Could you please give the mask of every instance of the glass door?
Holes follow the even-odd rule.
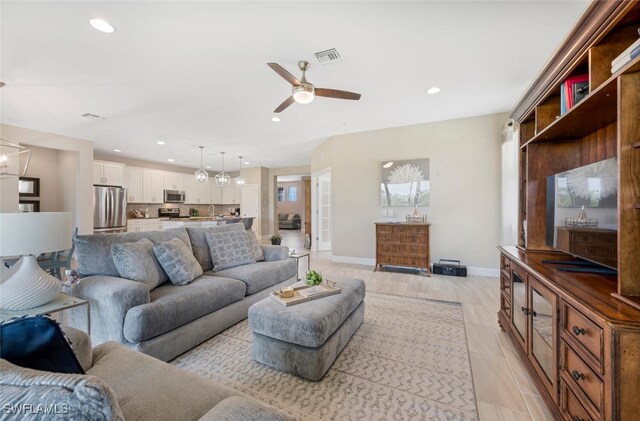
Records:
[[[512,304],[512,323],[517,334],[517,338],[525,351],[527,349],[526,345],[528,334],[527,335],[528,316],[529,312],[528,308],[527,291],[527,275],[523,270],[515,266],[512,271],[511,283],[511,287],[513,299]]]
[[[530,297],[531,301],[530,306],[531,323],[530,328],[531,333],[529,355],[534,367],[551,395],[555,398],[557,396],[556,383],[557,351],[556,343],[557,327],[557,296],[542,285],[534,278],[529,278],[530,286]]]

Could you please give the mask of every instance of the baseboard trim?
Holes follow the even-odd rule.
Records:
[[[375,259],[357,257],[332,255],[331,258],[332,262],[353,264],[371,266],[375,266]],[[498,268],[477,267],[469,266],[468,265],[467,270],[468,275],[484,276],[493,277],[500,277],[500,272]]]
[[[346,256],[340,256],[332,255],[331,258],[332,262],[354,264],[370,266],[375,266],[375,259]]]

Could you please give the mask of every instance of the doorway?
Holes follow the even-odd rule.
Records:
[[[315,232],[312,243],[312,250],[317,251],[326,251],[331,250],[332,232],[332,213],[331,190],[331,171],[329,170],[315,174],[312,178],[312,231]]]
[[[282,175],[276,176],[275,202],[277,231],[282,238],[282,244],[292,249],[301,250],[305,248],[306,238],[309,233],[311,211],[310,208],[310,178],[308,174],[300,175]]]

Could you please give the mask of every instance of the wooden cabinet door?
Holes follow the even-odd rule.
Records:
[[[196,183],[196,188],[197,204],[204,204],[208,205],[212,203],[211,199],[212,197],[212,193],[211,182],[206,183]]]
[[[522,347],[522,349],[526,352],[528,348],[528,321],[529,309],[528,305],[529,301],[528,296],[528,276],[525,271],[519,267],[514,265],[512,269],[511,280],[512,308],[511,322],[516,334],[516,338]]]
[[[143,203],[163,203],[164,199],[163,195],[164,185],[164,173],[161,171],[143,169]]]
[[[211,195],[211,203],[214,204],[222,204],[222,188],[217,186],[214,181],[213,183],[209,183],[211,184],[211,191],[210,189]]]
[[[103,177],[103,167],[102,163],[93,161],[93,166],[93,177],[92,175],[94,185],[100,185],[104,184]]]
[[[529,276],[529,320],[528,329],[529,333],[528,344],[528,351],[529,359],[545,387],[556,403],[558,398],[558,384],[557,380],[558,370],[558,296],[545,287],[534,277]]]
[[[199,203],[198,198],[198,186],[201,186],[196,182],[195,177],[185,177],[184,182],[185,200],[185,204],[195,204]]]
[[[165,172],[163,182],[165,190],[184,190],[184,185],[183,174],[179,173]],[[195,176],[192,177],[195,178]]]

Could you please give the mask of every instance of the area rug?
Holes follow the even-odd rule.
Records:
[[[177,366],[211,379],[280,409],[298,420],[448,420],[471,421],[478,418],[461,304],[380,294],[367,293],[364,322],[320,383],[311,382],[255,362],[251,357],[251,333],[246,319],[172,361]]]

